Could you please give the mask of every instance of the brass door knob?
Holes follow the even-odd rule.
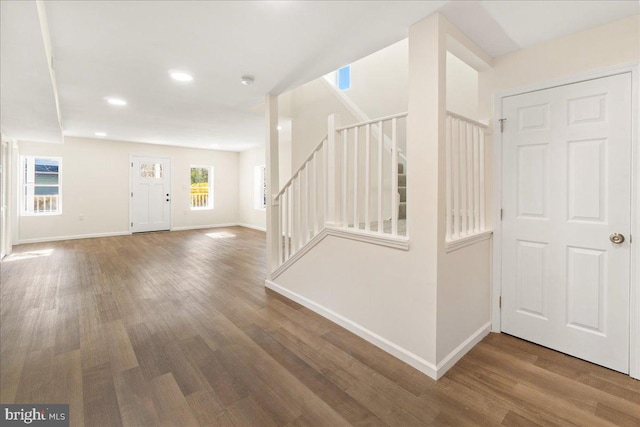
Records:
[[[622,244],[625,240],[625,236],[619,233],[614,233],[609,236],[611,242],[615,244]]]

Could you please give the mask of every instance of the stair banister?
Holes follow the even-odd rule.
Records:
[[[292,175],[290,179],[283,185],[281,190],[274,197],[274,199],[277,199],[284,193],[288,186],[290,186],[292,182],[302,170],[311,159],[312,159],[316,152],[320,151],[323,147],[324,141],[325,143],[327,139],[327,135],[325,135],[319,144],[313,149],[311,153],[300,166]]]

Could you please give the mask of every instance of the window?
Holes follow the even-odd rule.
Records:
[[[140,177],[143,178],[162,179],[163,175],[162,163],[140,163]]]
[[[267,193],[266,170],[265,165],[255,166],[254,181],[254,208],[260,210],[266,209]]]
[[[351,77],[350,66],[346,66],[341,68],[337,71],[337,85],[340,90],[345,90],[350,89],[351,83]]]
[[[190,173],[191,186],[190,191],[190,205],[192,210],[213,209],[213,167],[209,166],[191,166]]]
[[[22,214],[29,215],[61,214],[60,172],[61,158],[53,158],[30,156],[22,157],[22,182],[23,186],[22,193]]]
[[[351,69],[349,65],[327,74],[324,77],[327,81],[337,88],[342,91],[350,89],[351,85]]]

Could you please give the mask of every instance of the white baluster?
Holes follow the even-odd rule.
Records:
[[[343,133],[343,148],[342,171],[342,190],[341,194],[342,216],[342,226],[346,229],[348,226],[347,212],[348,204],[348,189],[347,185],[348,179],[347,180],[348,164],[348,130],[346,129],[342,131]]]
[[[354,168],[353,173],[354,177],[353,196],[353,229],[359,229],[358,202],[358,171],[359,149],[359,129],[357,126],[354,130]]]
[[[485,148],[484,139],[485,134],[483,129],[481,128],[479,138],[479,149],[480,189],[480,194],[479,198],[480,206],[479,208],[480,212],[480,230],[483,231],[485,230],[485,167],[484,152]]]
[[[446,239],[450,240],[452,236],[452,213],[451,209],[452,195],[451,187],[452,169],[452,165],[451,158],[452,154],[451,131],[451,124],[452,120],[450,116],[446,116],[446,136],[445,147],[446,169],[445,189],[446,199],[445,207],[446,217]]]
[[[383,122],[379,120],[378,125],[378,183],[377,206],[378,228],[378,232],[382,234],[384,230],[383,223],[383,145],[384,141],[383,136]]]
[[[391,140],[392,144],[391,151],[391,209],[392,214],[391,218],[392,222],[392,235],[397,237],[398,231],[398,211],[399,207],[398,198],[398,163],[397,140],[397,118],[392,118],[392,135]]]
[[[365,230],[368,231],[370,230],[370,218],[369,214],[370,208],[370,165],[371,161],[370,152],[370,143],[371,125],[367,123],[366,127],[365,142],[365,159],[364,163],[365,169],[365,190],[364,212]]]

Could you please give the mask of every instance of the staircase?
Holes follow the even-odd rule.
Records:
[[[278,221],[279,251],[276,264],[276,275],[328,234],[404,249],[408,249],[408,238],[406,226],[407,210],[407,183],[405,171],[406,160],[398,145],[398,133],[404,134],[407,112],[342,127],[336,127],[336,116],[330,116],[328,122],[328,134],[315,148],[274,199]],[[389,149],[385,140],[389,140]]]
[[[403,164],[399,162],[398,167],[398,181],[399,205],[398,220],[406,220],[407,216],[406,214],[407,202],[407,182]]]

